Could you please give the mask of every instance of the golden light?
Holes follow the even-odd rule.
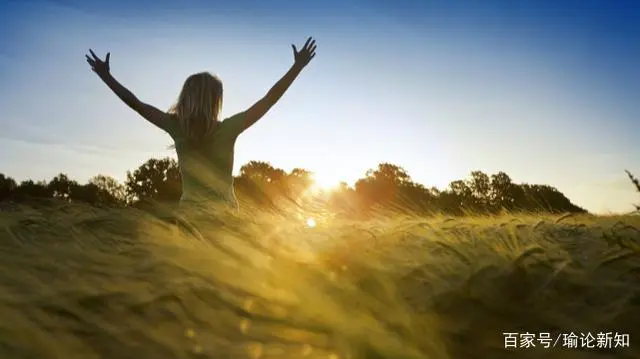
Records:
[[[313,174],[314,183],[311,189],[316,192],[325,191],[330,191],[336,189],[340,184],[341,180],[338,178],[330,175],[324,174]]]
[[[314,218],[309,217],[306,221],[307,227],[311,228],[315,228],[317,224]]]

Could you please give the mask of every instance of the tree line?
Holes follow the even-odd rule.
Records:
[[[468,178],[452,181],[446,189],[428,188],[412,179],[404,168],[390,163],[382,163],[370,170],[352,186],[342,183],[331,191],[319,191],[313,187],[313,173],[299,167],[287,172],[266,162],[252,161],[241,167],[239,175],[235,177],[235,190],[241,203],[269,209],[279,209],[294,206],[305,208],[309,206],[322,206],[335,212],[360,216],[384,209],[422,214],[439,213],[450,215],[479,214],[493,214],[501,212],[515,212],[580,213],[586,211],[572,203],[568,198],[555,188],[547,185],[515,183],[504,171],[489,175],[480,171],[472,171]],[[139,206],[143,203],[156,202],[177,204],[181,194],[181,180],[177,162],[170,158],[156,159],[152,158],[133,171],[127,171],[125,183],[120,183],[112,177],[97,175],[83,185],[61,173],[49,181],[38,181],[28,180],[18,183],[10,177],[0,174],[0,201],[7,200],[19,201],[28,198],[53,198],[66,201],[78,201],[100,206]]]

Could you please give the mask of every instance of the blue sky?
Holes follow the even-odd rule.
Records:
[[[309,34],[318,38],[317,56],[272,111],[239,139],[236,149],[236,171],[249,160],[265,160],[288,171],[296,166],[314,170],[322,181],[355,180],[382,161],[402,165],[416,181],[441,188],[474,170],[507,172],[514,181],[554,185],[577,204],[597,213],[627,211],[638,197],[624,173],[626,168],[640,176],[640,42],[639,6],[630,1],[411,1],[326,1],[322,2],[272,1],[121,1],[99,2],[69,0],[61,1],[13,1],[0,4],[0,152],[0,171],[18,179],[49,179],[61,171],[83,182],[99,172],[123,180],[126,172],[152,157],[173,156],[170,138],[123,105],[89,69],[83,57],[89,47],[102,55],[110,50],[112,74],[143,100],[165,110],[173,103],[186,76],[206,69],[221,76],[225,87],[224,117],[243,110],[261,97],[292,64],[291,43],[301,44]]]

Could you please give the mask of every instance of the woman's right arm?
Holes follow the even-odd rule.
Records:
[[[166,118],[167,114],[153,106],[140,101],[135,95],[121,84],[109,73],[100,77],[103,81],[122,101],[139,114],[150,122],[159,127],[164,128],[162,124]]]
[[[108,52],[104,61],[99,59],[91,49],[90,51],[92,57],[86,56],[87,62],[91,65],[92,69],[109,88],[127,105],[147,120],[157,126],[163,129],[165,128],[164,123],[168,116],[168,114],[152,106],[141,101],[130,91],[121,84],[111,75],[109,66],[110,54]]]

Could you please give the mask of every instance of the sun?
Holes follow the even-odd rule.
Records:
[[[339,186],[341,181],[336,177],[324,174],[325,175],[319,174],[314,174],[313,178],[314,180],[313,186],[312,188],[316,191],[330,191],[335,190]]]

